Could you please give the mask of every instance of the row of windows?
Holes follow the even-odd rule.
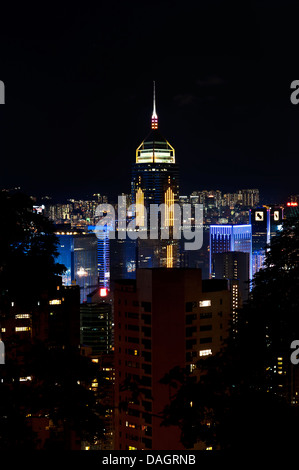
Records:
[[[132,306],[137,307],[141,306],[142,307],[144,312],[151,312],[151,302],[144,302],[143,300],[139,306],[139,302],[135,300],[132,301]],[[127,299],[124,299],[124,305],[126,305],[128,304]],[[122,302],[120,298],[118,300],[118,304],[121,304]]]
[[[192,349],[197,343],[197,339],[195,338],[191,339],[186,340],[186,349]],[[212,343],[212,337],[206,337],[204,338],[200,338],[199,340],[199,344],[205,344]],[[220,336],[220,340],[222,340],[222,336]]]
[[[187,327],[186,330],[186,337],[187,337],[194,335],[192,334],[197,332],[197,327],[195,326],[191,326],[193,327]],[[200,332],[205,331],[211,331],[212,329],[212,325],[210,324],[208,325],[201,325],[199,328],[199,330]],[[220,324],[220,329],[222,329],[222,324]]]
[[[197,318],[197,314],[193,314],[189,315],[186,315],[186,324],[192,324]],[[209,319],[213,317],[213,316],[212,312],[202,312],[199,314],[199,318],[202,319]],[[223,312],[221,311],[220,311],[216,314],[221,317],[223,316]]]
[[[202,300],[198,301],[186,302],[185,309],[186,312],[192,312],[194,308],[201,307],[199,308],[210,307],[212,306],[212,301],[210,300]],[[222,298],[219,299],[219,304],[222,305]]]

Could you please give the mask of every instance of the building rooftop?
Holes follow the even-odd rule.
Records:
[[[175,152],[173,147],[169,143],[161,134],[157,129],[152,129],[151,131],[136,150],[136,163],[175,163]]]

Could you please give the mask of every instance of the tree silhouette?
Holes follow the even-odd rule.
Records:
[[[1,217],[5,223],[0,233],[0,309],[4,310],[11,298],[28,307],[39,297],[41,293],[51,282],[55,282],[55,277],[62,274],[66,268],[56,262],[58,239],[54,232],[54,226],[51,221],[42,215],[34,212],[33,207],[34,201],[29,197],[21,193],[14,193],[0,192]]]
[[[73,431],[79,439],[85,440],[92,444],[103,436],[103,418],[105,411],[101,403],[101,394],[104,378],[97,365],[87,358],[81,356],[78,347],[75,351],[71,346],[63,348],[53,345],[49,348],[47,343],[38,342],[36,338],[21,339],[17,334],[5,338],[6,362],[1,368],[0,393],[0,449],[34,449],[38,445],[37,438],[30,425],[31,417],[47,418],[53,425],[54,430],[61,429],[65,435]],[[64,271],[64,267],[55,262],[58,240],[54,232],[54,226],[47,218],[34,212],[32,199],[24,194],[0,192],[1,217],[6,223],[0,234],[0,325],[2,315],[10,315],[9,311],[12,300],[17,302],[18,307],[30,312],[44,292],[57,285],[57,277]],[[61,437],[50,436],[46,444],[47,448],[69,445],[70,439]],[[91,389],[91,382],[96,379],[98,383],[98,396]]]
[[[249,300],[238,313],[237,335],[229,337],[222,351],[214,356],[201,359],[197,365],[199,379],[194,382],[194,376],[185,370],[174,370],[163,380],[168,386],[175,381],[179,384],[173,394],[173,398],[169,406],[165,408],[162,425],[176,424],[180,426],[182,443],[189,449],[201,441],[202,448],[209,447],[216,449],[249,449],[296,445],[296,438],[294,431],[299,414],[297,402],[294,398],[296,391],[295,386],[298,382],[298,371],[290,362],[290,342],[299,337],[299,219],[293,218],[284,220],[283,230],[273,238],[266,256],[265,267],[256,274]]]

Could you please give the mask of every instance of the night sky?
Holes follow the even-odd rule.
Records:
[[[210,0],[192,2],[184,1],[94,2],[94,5],[47,7],[42,3],[38,10],[27,5],[1,7],[0,52],[0,78],[6,85],[6,105],[0,107],[0,150],[1,160],[0,187],[21,186],[26,193],[39,196],[51,195],[56,198],[87,197],[96,191],[111,197],[130,192],[131,165],[134,161],[136,148],[149,132],[152,107],[152,81],[156,81],[157,109],[160,131],[175,148],[181,176],[181,194],[190,194],[193,190],[214,189],[229,191],[245,188],[259,188],[266,202],[283,202],[291,194],[299,194],[299,107],[290,103],[290,83],[298,78],[299,9],[295,1],[274,2],[270,1],[235,2]]]

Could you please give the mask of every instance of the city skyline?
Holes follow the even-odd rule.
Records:
[[[0,53],[0,195],[3,225],[0,254],[0,448],[20,455],[24,466],[24,450],[95,450],[97,463],[128,464],[179,463],[189,456],[188,464],[196,464],[198,451],[238,450],[261,450],[297,448],[295,429],[299,414],[299,296],[299,74],[297,68],[297,22],[299,3],[254,0],[245,4],[236,0],[123,2],[116,1],[66,6],[1,4]],[[114,450],[125,455],[143,451],[132,457],[114,457]]]
[[[201,164],[187,154],[193,154],[196,146],[194,136],[190,139],[190,131],[185,128],[186,122],[182,123],[182,133],[178,135],[177,122],[174,123],[171,114],[175,108],[175,113],[189,112],[187,108],[194,108],[197,98],[191,95],[187,96],[173,96],[168,106],[160,90],[161,110],[158,114],[162,123],[162,133],[166,132],[171,135],[171,140],[177,150],[177,160],[181,169],[180,194],[190,194],[196,190],[207,190],[218,189],[225,193],[233,193],[240,189],[258,188],[263,199],[270,202],[279,203],[286,201],[289,196],[298,192],[296,183],[292,184],[287,188],[286,183],[274,185],[270,185],[266,176],[274,177],[273,168],[274,163],[264,167],[261,161],[259,163],[258,172],[260,176],[255,178],[250,177],[252,163],[248,167],[248,173],[244,167],[241,175],[236,172],[236,168],[229,165],[236,165],[237,154],[234,149],[234,158],[228,160],[224,163],[219,161],[220,155],[216,157],[215,164],[209,165],[215,156],[209,155],[211,148],[218,145],[210,135],[208,148],[202,152]],[[132,130],[129,142],[121,149],[126,157],[122,159],[117,156],[117,168],[113,168],[108,178],[103,178],[99,172],[99,184],[95,183],[92,168],[87,168],[87,177],[82,176],[82,185],[78,185],[77,177],[80,173],[79,168],[76,176],[71,172],[73,181],[68,181],[67,172],[63,178],[67,183],[63,185],[57,171],[62,163],[49,170],[55,172],[56,176],[51,183],[48,176],[42,172],[39,179],[31,180],[31,169],[28,174],[23,172],[22,176],[18,176],[18,172],[16,168],[13,174],[3,176],[2,188],[13,187],[19,187],[26,193],[39,198],[49,196],[58,201],[69,198],[86,199],[88,195],[95,193],[107,194],[110,199],[122,193],[130,193],[130,167],[134,161],[135,151],[141,138],[145,136],[150,129],[151,101],[148,95],[148,106],[143,103],[141,110],[135,109],[136,129],[140,130],[140,118],[145,126],[139,137],[137,130],[134,136]],[[224,83],[219,82],[216,76],[209,76],[208,80],[212,88],[223,88]],[[105,169],[106,164],[110,165],[109,159],[104,159],[104,165],[100,163],[103,157],[99,154],[99,163],[93,165]],[[202,106],[198,105],[197,110],[210,113],[212,109],[206,103]],[[4,161],[4,172],[9,169],[11,162]],[[198,135],[199,142],[206,137],[206,131]],[[248,155],[249,160],[255,161],[258,157]],[[144,97],[138,97],[144,101],[150,90],[150,86]],[[224,173],[225,166],[229,166],[230,171]],[[6,109],[1,108],[2,114],[6,114]],[[185,146],[189,148],[188,152],[184,151]],[[276,177],[281,178],[278,170]],[[218,131],[225,134],[225,129]],[[226,138],[231,138],[227,132]],[[223,146],[220,153],[225,151]],[[174,126],[175,132],[170,128]],[[211,99],[207,96],[207,102]],[[174,104],[180,100],[180,104]],[[116,128],[116,132],[122,128]],[[244,148],[245,153],[249,150]],[[206,83],[207,89],[210,85]],[[240,157],[242,152],[238,151]],[[288,175],[290,181],[292,176]],[[190,165],[186,164],[189,160]]]

